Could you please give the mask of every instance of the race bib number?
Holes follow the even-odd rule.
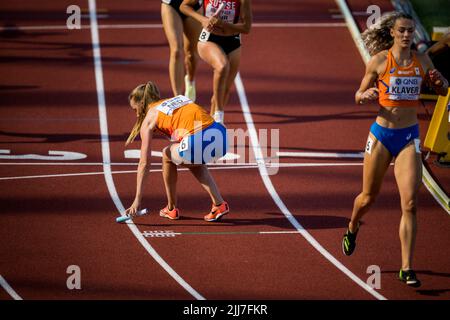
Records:
[[[179,152],[182,152],[188,150],[189,146],[189,136],[190,135],[186,136],[181,140],[179,147]]]
[[[390,77],[389,94],[389,100],[418,100],[419,98],[422,79],[421,77]]]
[[[371,154],[372,149],[374,141],[369,135],[366,145],[365,152],[368,152],[366,153]]]
[[[191,100],[186,97],[182,95],[180,95],[173,98],[167,100],[162,103],[156,107],[157,110],[167,115],[171,116],[176,109],[180,108],[185,105],[192,103],[192,100]]]
[[[210,34],[210,32],[209,32],[204,29],[202,29],[202,30],[199,37],[199,41],[202,42],[207,42],[209,38]]]

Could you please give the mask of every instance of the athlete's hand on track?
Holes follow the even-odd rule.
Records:
[[[139,210],[140,208],[140,202],[135,200],[133,203],[125,212],[128,216],[134,217]]]
[[[374,101],[378,99],[379,95],[379,90],[376,88],[370,88],[365,91],[365,92],[361,94],[361,101],[364,103],[368,101]]]

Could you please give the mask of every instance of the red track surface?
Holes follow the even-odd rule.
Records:
[[[13,155],[30,154],[47,155],[49,150],[80,152],[88,156],[72,165],[14,165],[10,163],[46,162],[34,160],[1,160],[0,177],[9,177],[90,172],[99,174],[1,180],[0,273],[23,299],[194,299],[148,253],[126,226],[113,222],[118,213],[105,184],[96,89],[90,30],[60,30],[2,31],[1,58],[0,149],[9,149]],[[179,174],[179,201],[183,219],[173,222],[161,218],[155,213],[166,204],[161,173],[151,173],[143,203],[153,214],[134,221],[140,232],[160,230],[190,233],[174,237],[146,238],[152,247],[184,280],[206,299],[375,299],[332,264],[299,234],[254,234],[259,231],[295,231],[268,193],[256,168],[212,171],[232,211],[221,223],[211,224],[202,220],[210,205],[208,197],[187,172]],[[244,36],[241,75],[256,129],[280,129],[280,151],[358,152],[363,149],[370,125],[375,117],[375,107],[354,107],[353,95],[364,72],[364,64],[344,24],[337,27],[254,27],[249,36]],[[389,299],[450,299],[449,217],[423,186],[420,192],[417,246],[414,265],[424,285],[419,289],[408,288],[397,280],[400,258],[398,227],[400,216],[399,200],[392,169],[388,173],[378,202],[364,220],[355,254],[346,258],[341,252],[341,240],[351,212],[353,198],[361,188],[362,165],[283,168],[270,178],[281,199],[298,222],[331,254],[365,283],[367,266],[378,265],[382,270],[380,294]],[[127,105],[127,95],[134,86],[150,79],[158,83],[164,97],[171,94],[167,72],[168,49],[162,28],[148,29],[100,29],[100,37],[111,159],[112,163],[137,161],[124,158],[124,142],[135,118]],[[331,18],[330,9],[337,9],[333,0],[294,2],[253,1],[255,22],[343,22]],[[72,1],[47,2],[38,8],[27,1],[1,4],[1,24],[23,26],[62,25],[67,17],[65,10]],[[97,8],[107,10],[109,18],[99,20],[100,25],[160,23],[158,1],[135,0],[124,2],[98,1]],[[123,205],[128,206],[134,197],[135,173],[114,174],[114,183]],[[228,127],[248,130],[237,95],[234,90],[224,119]],[[207,107],[211,92],[211,70],[201,62],[197,76],[198,103]],[[67,290],[68,265],[79,265],[82,271],[82,290]],[[282,158],[282,163],[361,163],[356,160]],[[422,135],[426,132],[428,118],[424,109],[420,111]],[[113,166],[112,171],[134,170],[135,166]],[[166,142],[157,140],[153,150],[160,151]],[[10,298],[1,288],[0,299]],[[82,24],[89,25],[89,19],[84,17]],[[88,8],[87,0],[79,5]]]

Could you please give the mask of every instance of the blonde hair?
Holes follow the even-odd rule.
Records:
[[[368,50],[370,55],[373,56],[382,51],[388,49],[393,46],[394,40],[392,36],[391,37],[390,31],[394,26],[398,19],[406,19],[414,21],[413,17],[407,14],[402,12],[393,11],[385,14],[374,24],[367,29],[362,33],[362,37],[364,44]]]
[[[156,101],[160,100],[160,93],[158,87],[152,82],[150,81],[145,84],[141,84],[131,91],[128,97],[128,101],[130,102],[133,100],[140,105],[139,106],[137,112],[137,120],[125,144],[126,146],[134,141],[134,140],[139,133],[144,119],[148,111],[149,104]]]

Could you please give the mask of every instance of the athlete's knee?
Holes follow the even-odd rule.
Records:
[[[411,214],[415,215],[417,211],[417,200],[415,199],[411,199],[412,198],[402,201],[401,206],[402,204],[402,211],[405,213]]]
[[[225,75],[228,74],[230,67],[230,65],[228,61],[226,59],[225,61],[221,61],[216,64],[214,69],[215,69],[216,72],[221,75]]]
[[[377,197],[377,194],[373,193],[361,193],[359,196],[359,200],[361,208],[362,207],[370,207],[375,201]]]

